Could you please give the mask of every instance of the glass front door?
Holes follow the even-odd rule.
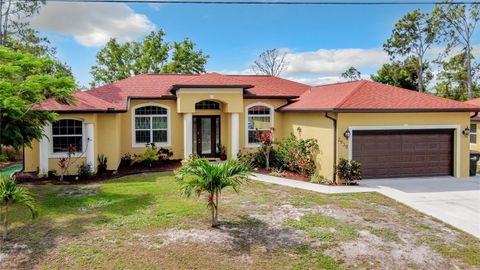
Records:
[[[203,157],[218,157],[218,149],[217,147],[220,143],[220,116],[193,116],[193,123],[193,152]]]

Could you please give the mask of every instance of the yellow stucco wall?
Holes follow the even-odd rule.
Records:
[[[301,138],[313,138],[317,139],[320,150],[316,154],[316,164],[319,175],[323,178],[329,179],[333,179],[334,168],[333,155],[334,157],[333,136],[334,136],[333,123],[331,119],[326,118],[324,113],[310,113],[288,112],[283,114],[283,124],[282,122],[283,130],[283,137],[289,136],[287,134],[293,133],[299,138],[298,128],[301,128]]]
[[[31,144],[31,147],[25,147],[24,152],[25,152],[24,161],[24,166],[25,166],[24,170],[28,172],[33,172],[38,170],[39,162],[39,144],[37,140],[33,140]]]
[[[242,112],[243,109],[241,101],[243,100],[243,89],[217,88],[219,89],[200,89],[182,88],[177,91],[177,113],[195,113],[195,104],[200,101],[205,100],[213,100],[221,102],[223,104],[223,108],[222,108],[224,112]]]
[[[420,126],[427,125],[460,125],[460,131],[469,126],[470,120],[470,115],[468,112],[450,113],[443,113],[440,112],[436,113],[342,113],[338,114],[337,135],[338,143],[337,142],[338,155],[337,159],[342,158],[348,158],[348,141],[343,135],[344,131],[351,126],[403,126],[408,125],[412,126],[416,125]],[[469,177],[469,137],[461,134],[459,138],[460,140],[460,177]],[[457,134],[454,132],[454,155],[457,150]],[[457,177],[457,160],[455,154],[454,163],[454,173]]]

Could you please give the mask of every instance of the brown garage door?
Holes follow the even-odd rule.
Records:
[[[362,173],[365,178],[400,177],[423,176],[431,176],[452,175],[453,171],[453,130],[390,130],[386,131],[353,131],[353,141],[352,158],[360,162],[362,166]]]

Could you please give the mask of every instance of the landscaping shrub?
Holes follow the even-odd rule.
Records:
[[[164,148],[160,148],[157,152],[159,162],[160,161],[164,161],[171,160],[169,159],[173,156],[173,152],[170,149]]]
[[[107,157],[103,154],[99,154],[97,158],[98,163],[97,170],[97,174],[101,175],[107,171]]]
[[[158,153],[157,149],[153,146],[149,147],[148,146],[144,153],[139,155],[135,154],[132,161],[132,164],[141,163],[143,163],[149,166],[150,167],[152,167],[153,163],[154,162],[159,160]]]
[[[8,161],[8,156],[5,154],[1,154],[0,157],[0,163],[3,163]]]
[[[318,143],[316,139],[306,139],[298,138],[291,132],[288,137],[284,140],[279,141],[277,144],[278,145],[276,149],[277,161],[281,163],[281,166],[285,169],[296,172],[304,176],[309,176],[314,173],[316,168],[315,161],[314,157],[315,151],[319,150]]]
[[[341,158],[337,166],[336,171],[338,177],[345,182],[346,185],[350,185],[355,184],[360,180],[362,179],[361,168],[361,164],[354,160],[349,161],[349,160]]]
[[[237,157],[239,161],[245,162],[249,164],[253,167],[260,168],[265,168],[266,166],[266,159],[264,153],[259,150],[255,150],[257,151],[240,151]],[[272,149],[269,154],[270,154],[270,159],[269,157],[270,165],[271,167],[276,168],[281,168],[281,164],[278,160],[277,155],[275,149]]]
[[[334,183],[334,181],[329,179],[326,179],[324,176],[320,175],[318,171],[314,171],[316,172],[310,177],[310,181],[314,183],[317,183],[327,185],[333,185]]]
[[[90,179],[92,176],[92,170],[91,165],[86,163],[81,163],[83,164],[79,165],[77,174],[80,180],[81,179]]]
[[[132,155],[130,153],[126,153],[124,154],[123,154],[121,158],[120,167],[126,167],[131,165],[133,160]]]

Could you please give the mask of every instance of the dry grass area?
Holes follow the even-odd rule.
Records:
[[[339,195],[325,195],[278,186],[252,182],[244,186],[238,195],[228,189],[223,195],[220,207],[221,226],[215,230],[209,227],[209,215],[204,199],[188,199],[181,196],[172,176],[167,174],[146,174],[126,177],[98,184],[28,186],[38,197],[40,208],[40,219],[28,221],[25,209],[16,209],[10,240],[0,246],[0,269],[20,268],[33,269],[285,269],[480,269],[480,240],[376,193]]]

